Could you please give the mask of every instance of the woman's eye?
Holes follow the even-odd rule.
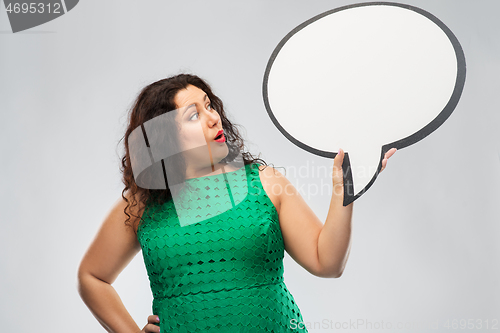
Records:
[[[213,108],[212,104],[210,104],[207,106],[207,110],[213,110]]]
[[[189,119],[190,120],[197,119],[199,115],[198,115],[197,111],[196,113],[193,113]],[[196,119],[195,117],[196,115]]]

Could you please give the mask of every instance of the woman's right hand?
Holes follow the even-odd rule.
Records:
[[[155,324],[159,324],[159,317],[156,315],[151,315],[149,316],[148,317],[148,324],[146,324],[142,330],[138,333],[156,333],[160,332],[160,327]]]

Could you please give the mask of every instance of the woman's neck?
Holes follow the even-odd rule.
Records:
[[[201,168],[188,167],[186,171],[186,179],[197,178],[201,177],[214,175],[237,170],[237,169],[226,163],[218,163],[216,164]]]

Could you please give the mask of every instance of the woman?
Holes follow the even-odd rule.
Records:
[[[116,202],[81,262],[78,274],[80,295],[99,322],[110,332],[161,332],[209,332],[248,332],[252,331],[288,332],[305,331],[299,309],[283,281],[283,256],[284,250],[305,269],[319,277],[340,277],[347,262],[350,244],[352,204],[343,207],[342,149],[334,160],[332,180],[333,192],[328,215],[324,226],[289,181],[279,172],[244,150],[243,142],[236,128],[227,118],[221,101],[204,81],[196,76],[181,74],[154,83],[144,88],[138,97],[130,114],[128,128],[124,136],[125,152],[122,162],[124,188],[121,198]],[[123,269],[142,248],[154,298],[153,307],[154,315],[148,316],[148,323],[141,330],[130,316],[111,285]],[[161,144],[169,152],[160,158],[153,158]],[[382,164],[383,169],[395,148],[386,154]]]

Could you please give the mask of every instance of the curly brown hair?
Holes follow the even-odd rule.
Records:
[[[122,174],[122,181],[125,186],[122,192],[122,198],[128,203],[123,212],[128,216],[124,224],[133,227],[135,231],[143,220],[142,216],[134,214],[132,209],[140,204],[145,208],[149,200],[154,200],[157,204],[162,204],[171,199],[172,194],[167,182],[165,180],[165,189],[158,190],[139,187],[136,183],[132,169],[129,142],[129,136],[137,127],[142,126],[145,122],[165,113],[177,109],[174,99],[178,91],[185,89],[190,85],[194,86],[204,91],[208,96],[215,110],[219,113],[229,151],[227,156],[221,162],[230,161],[238,155],[242,157],[245,165],[255,163],[268,166],[264,160],[246,151],[244,141],[239,132],[238,125],[233,123],[228,119],[221,99],[214,94],[209,84],[197,76],[189,74],[179,74],[152,83],[142,89],[128,114],[126,134],[118,141],[124,140],[124,150],[120,170]],[[180,176],[185,177],[185,166],[182,157],[172,160],[165,159],[165,164],[170,163],[169,167],[184,171]],[[177,132],[175,126],[165,129],[165,138],[177,145]],[[131,223],[132,215],[136,222]]]

